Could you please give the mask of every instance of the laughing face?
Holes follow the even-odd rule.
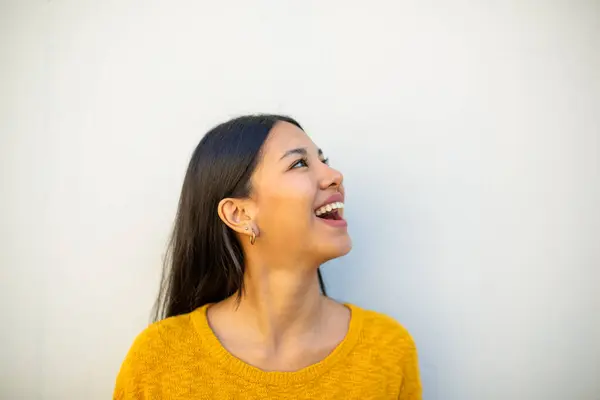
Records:
[[[347,224],[344,218],[344,198],[343,177],[341,173],[331,167],[320,149],[315,145],[304,131],[292,124],[285,122],[278,122],[272,129],[263,147],[260,161],[252,178],[252,190],[251,197],[256,208],[254,221],[259,231],[260,245],[268,247],[269,251],[280,252],[304,259],[308,258],[318,264],[349,253],[351,246],[351,241],[347,231]]]

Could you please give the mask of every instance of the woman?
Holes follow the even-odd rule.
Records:
[[[116,399],[421,399],[421,392],[415,345],[407,331],[389,317],[348,304],[341,304],[327,297],[319,268],[324,262],[349,253],[351,244],[343,215],[344,193],[342,174],[329,166],[322,153],[293,119],[275,115],[242,116],[215,127],[201,140],[192,157],[184,180],[170,252],[157,305],[157,322],[138,335],[122,366],[114,393]]]

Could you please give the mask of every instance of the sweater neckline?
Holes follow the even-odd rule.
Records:
[[[216,361],[224,368],[245,380],[264,384],[275,385],[297,383],[309,381],[318,377],[350,353],[358,341],[361,333],[363,317],[362,309],[353,305],[344,303],[346,307],[350,309],[351,313],[348,331],[342,341],[322,360],[299,370],[290,372],[274,371],[266,371],[245,362],[231,354],[221,343],[208,323],[207,311],[211,304],[204,305],[193,312],[191,316],[194,326],[200,337],[203,352]]]

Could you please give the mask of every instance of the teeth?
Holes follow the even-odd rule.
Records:
[[[319,216],[332,211],[332,210],[344,208],[344,203],[340,202],[334,202],[321,207],[315,211],[315,215]]]

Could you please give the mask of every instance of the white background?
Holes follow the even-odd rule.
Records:
[[[0,392],[1,399],[110,399],[118,368],[135,335],[145,327],[156,290],[164,251],[188,158],[204,132],[217,123],[245,112],[282,112],[296,117],[346,177],[348,219],[355,246],[350,255],[324,268],[333,297],[393,315],[411,331],[419,346],[426,400],[599,400],[600,396],[600,3],[592,1],[101,1],[20,1],[0,2],[0,263],[1,267]]]

